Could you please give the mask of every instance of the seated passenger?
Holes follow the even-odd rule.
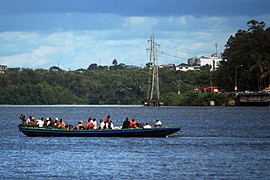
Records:
[[[61,126],[60,122],[59,122],[58,118],[55,118],[54,124],[53,127],[58,128],[62,127]]]
[[[93,129],[93,123],[90,121],[92,121],[90,117],[88,120],[88,122],[85,127],[86,130]]]
[[[28,126],[33,127],[35,127],[37,125],[36,122],[35,118],[33,117],[31,117],[31,119],[29,123],[28,122]]]
[[[101,118],[100,123],[99,129],[105,129],[106,128],[105,124]]]
[[[64,129],[67,130],[69,130],[69,125],[65,125]]]
[[[65,128],[66,125],[65,124],[61,118],[60,121],[60,126],[63,128]]]
[[[155,127],[161,127],[162,125],[161,121],[157,118],[156,121]]]
[[[84,125],[82,120],[78,121],[77,129],[79,130],[83,130],[84,129]]]
[[[97,122],[95,118],[93,118],[93,123],[92,121],[93,127],[93,129],[97,129]]]
[[[37,126],[41,128],[44,126],[44,118],[43,117],[39,120],[37,120]]]
[[[70,124],[68,127],[68,130],[73,130],[73,125]]]
[[[143,126],[144,129],[148,129],[152,127],[147,123]]]
[[[129,128],[130,122],[128,119],[128,117],[125,118],[127,119],[123,122],[122,129],[125,129]]]
[[[29,124],[32,118],[32,116],[29,116],[26,121],[26,125],[28,125],[28,122]]]
[[[108,129],[114,129],[114,126],[111,120],[108,122]]]
[[[129,128],[137,128],[136,124],[135,119],[132,119],[132,120],[129,125]]]

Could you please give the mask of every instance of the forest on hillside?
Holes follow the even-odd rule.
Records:
[[[0,74],[0,104],[142,104],[143,99],[146,99],[148,88],[148,68],[142,69],[101,69],[78,71],[52,71],[41,69],[34,70],[32,69],[24,69],[17,71],[8,71],[4,74]],[[161,96],[170,101],[169,97],[173,94],[190,92],[196,87],[210,87],[210,72],[187,72],[173,71],[166,69],[159,69],[160,90]]]

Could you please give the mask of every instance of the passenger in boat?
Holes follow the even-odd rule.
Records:
[[[41,128],[44,126],[44,118],[43,117],[39,120],[37,120],[37,126]]]
[[[161,127],[162,125],[161,120],[160,122],[159,118],[157,118],[156,121],[155,127]]]
[[[50,122],[49,123],[49,118],[47,118],[49,117],[45,118],[44,125],[42,125],[46,128],[47,128]]]
[[[66,124],[64,128],[65,130],[69,130],[69,125]]]
[[[65,128],[66,125],[62,119],[60,119],[59,123],[60,121],[60,126],[63,128]]]
[[[128,119],[128,118],[127,116],[124,122],[123,121],[122,129],[126,129],[129,128],[130,122]]]
[[[110,122],[109,120],[108,125],[108,129],[114,129],[114,126],[111,120]]]
[[[53,127],[58,128],[62,127],[61,126],[60,122],[59,122],[58,118],[55,118],[54,124]]]
[[[152,127],[147,123],[143,126],[144,129],[148,129]]]
[[[83,130],[84,129],[84,125],[82,120],[79,120],[78,122],[77,129],[79,130]]]
[[[68,130],[73,130],[73,125],[69,124],[71,125],[68,125]]]
[[[32,118],[32,116],[29,116],[26,121],[26,125],[28,125],[30,122]]]
[[[100,123],[99,129],[105,129],[106,128],[105,124],[101,118]]]
[[[29,127],[35,127],[37,124],[36,119],[33,117],[31,117],[31,119],[29,123],[28,124]]]
[[[93,129],[97,129],[98,127],[97,126],[97,122],[95,118],[93,118],[93,123],[92,121],[93,127]]]
[[[24,126],[27,125],[26,120],[26,119],[25,115],[21,114],[20,117],[21,121],[22,119],[22,124],[20,124]]]
[[[85,126],[85,128],[86,130],[93,129],[93,124],[91,118],[90,119],[89,117],[88,122]]]
[[[47,125],[48,129],[49,128],[53,127],[53,121],[51,117],[49,117]]]
[[[109,114],[104,120],[104,124],[105,123],[109,122],[110,116]]]
[[[136,119],[132,119],[132,120],[129,125],[129,128],[137,128],[137,125],[135,124],[137,124],[135,120]]]

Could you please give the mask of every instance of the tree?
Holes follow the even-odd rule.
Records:
[[[270,64],[270,28],[265,28],[266,24],[255,20],[251,20],[247,22],[248,30],[239,30],[235,35],[230,37],[227,42],[223,55],[224,61],[220,64],[219,68],[216,73],[217,77],[216,81],[225,89],[232,90],[237,81],[238,89],[244,90],[248,89],[253,90],[260,90],[265,87],[269,85],[269,76],[270,72],[269,68]]]
[[[96,63],[94,63],[90,65],[89,66],[87,70],[94,70],[98,68],[96,67],[98,67]]]
[[[112,63],[114,67],[115,66],[118,65],[118,61],[115,59],[114,58]]]

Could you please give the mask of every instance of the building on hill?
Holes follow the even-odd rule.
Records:
[[[185,71],[192,70],[200,70],[201,67],[208,65],[211,67],[210,70],[213,71],[217,69],[219,65],[222,60],[221,58],[215,55],[213,55],[210,57],[203,56],[197,57],[193,57],[188,59],[188,64],[183,64],[183,63],[176,67],[176,70]]]

